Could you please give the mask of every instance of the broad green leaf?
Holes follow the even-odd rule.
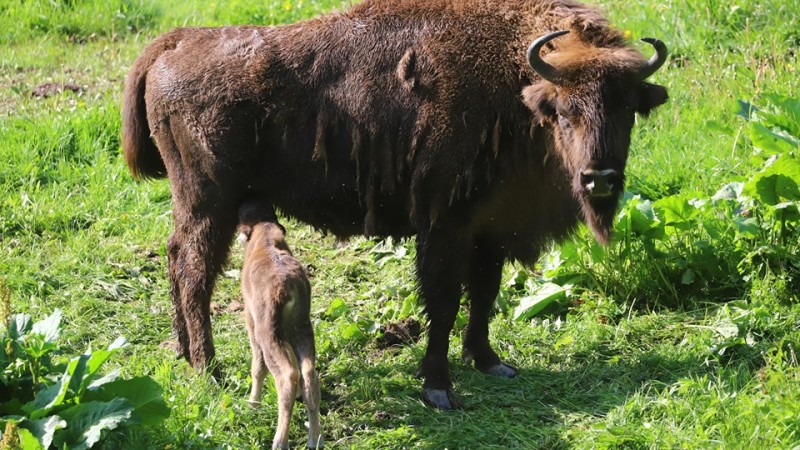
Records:
[[[81,450],[90,448],[101,439],[103,431],[117,428],[117,426],[137,423],[136,419],[132,418],[134,407],[129,401],[123,398],[117,398],[107,402],[92,402],[82,403],[61,411],[60,415],[65,419],[68,425],[66,429],[60,430],[55,434],[54,443],[58,449],[66,445],[73,450]]]
[[[331,319],[335,319],[344,315],[349,312],[349,308],[345,302],[342,298],[335,298],[331,303],[325,312],[325,316],[329,317]]]
[[[794,98],[776,94],[765,94],[774,107],[769,116],[769,121],[771,125],[777,126],[785,130],[792,135],[796,139],[800,138],[800,98]]]
[[[698,213],[698,209],[692,205],[686,197],[681,195],[674,195],[660,199],[653,204],[653,208],[659,212],[665,226],[669,226],[683,230],[692,229],[695,225],[695,218]]]
[[[794,158],[785,155],[778,158],[762,171],[755,175],[751,180],[747,182],[744,188],[744,193],[752,197],[765,204],[773,206],[786,201],[800,201],[800,161]]]
[[[45,335],[31,332],[25,339],[21,346],[27,355],[32,359],[39,359],[48,354],[57,351],[59,347],[56,343],[47,341]]]
[[[515,310],[514,316],[515,320],[529,320],[548,306],[555,301],[565,299],[572,286],[562,286],[552,283],[543,283],[535,292],[533,295],[522,298],[519,305]]]
[[[776,129],[771,129],[760,123],[756,122],[751,122],[749,135],[754,146],[766,152],[771,153],[784,154],[798,150],[798,143],[797,139],[786,133]]]
[[[93,391],[86,391],[83,401],[108,401],[118,398],[125,398],[134,406],[136,415],[140,422],[146,425],[155,425],[160,423],[169,416],[170,410],[163,399],[163,391],[160,385],[147,375],[130,379],[121,379],[108,383]]]
[[[757,107],[746,101],[742,100],[737,100],[737,109],[735,112],[736,115],[741,117],[747,120],[750,120],[754,112],[758,111]]]
[[[32,326],[31,317],[26,314],[13,314],[10,324],[8,332],[9,336],[12,340],[16,340],[27,334],[31,330]]]
[[[800,210],[798,210],[798,202],[792,201],[788,201],[779,203],[773,206],[774,210],[779,211],[779,216],[781,220],[790,221],[795,221],[800,220]]]
[[[345,340],[352,340],[354,339],[361,340],[366,338],[366,336],[357,323],[351,322],[344,327],[340,332],[341,337]]]
[[[744,235],[750,236],[752,237],[757,236],[760,227],[758,222],[755,218],[749,217],[742,217],[740,214],[734,217],[733,221],[736,226],[738,232]]]
[[[24,413],[23,409],[22,411],[23,403],[17,398],[13,398],[5,402],[0,403],[0,416],[13,415],[20,415]]]
[[[56,415],[55,415],[37,420],[27,420],[22,423],[21,426],[30,431],[43,446],[45,448],[49,448],[53,440],[54,435],[58,430],[66,428],[67,424],[62,418]]]
[[[39,441],[33,433],[27,429],[23,428],[19,428],[18,433],[20,440],[20,450],[47,450]]]
[[[31,333],[40,334],[44,336],[46,342],[52,343],[56,341],[60,335],[60,331],[62,315],[61,311],[59,309],[55,309],[51,315],[40,321],[35,323],[32,328]]]
[[[45,416],[55,407],[61,405],[66,397],[71,378],[71,374],[66,370],[58,381],[39,392],[33,400],[22,407],[23,411],[28,413],[30,418],[34,420],[39,419]]]
[[[68,387],[68,392],[78,396],[84,384],[84,376],[86,376],[87,368],[87,364],[91,356],[88,353],[71,359],[67,367],[67,372],[70,376],[70,381]]]
[[[419,304],[416,293],[412,293],[405,297],[400,310],[399,317],[402,318],[411,316],[417,309]]]
[[[120,369],[116,369],[103,376],[97,379],[92,380],[86,387],[86,390],[90,390],[88,391],[99,389],[103,385],[115,381],[119,377],[120,373]]]
[[[87,356],[85,367],[85,378],[82,378],[80,384],[80,391],[84,390],[94,379],[94,376],[104,362],[108,360],[117,350],[98,350],[83,356]]]
[[[124,337],[120,336],[113,342],[109,346],[107,350],[98,350],[92,352],[90,348],[86,353],[89,357],[86,363],[85,375],[81,382],[80,390],[81,392],[94,382],[96,373],[105,361],[106,361],[121,348],[127,345],[127,341]]]
[[[714,201],[725,200],[737,200],[741,197],[742,191],[744,187],[744,183],[740,182],[730,182],[725,185],[717,191],[711,199]]]
[[[637,195],[630,199],[628,203],[624,205],[618,217],[619,224],[622,225],[624,231],[654,239],[660,239],[664,237],[664,229],[663,225],[656,214],[651,201],[642,199]]]

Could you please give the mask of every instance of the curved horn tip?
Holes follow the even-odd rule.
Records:
[[[650,44],[658,50],[661,51],[661,50],[665,51],[667,50],[666,46],[663,41],[660,40],[660,39],[648,37],[641,38],[641,42],[642,41]]]
[[[527,53],[527,57],[530,67],[544,79],[548,81],[555,82],[557,75],[557,70],[553,67],[542,60],[539,53],[544,44],[560,36],[570,33],[570,30],[560,30],[543,35],[534,40],[528,48]]]
[[[655,54],[648,60],[640,75],[642,80],[645,79],[654,73],[663,65],[667,58],[668,50],[665,44],[661,40],[654,38],[647,37],[640,40],[653,46],[655,50]]]

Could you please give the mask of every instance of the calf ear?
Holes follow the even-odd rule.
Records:
[[[247,225],[240,225],[238,228],[238,233],[237,240],[242,244],[246,244],[249,240],[251,236],[252,231],[252,227]]]
[[[646,117],[653,109],[663,104],[667,101],[668,97],[667,89],[662,86],[649,83],[643,82],[640,88],[639,97],[639,104],[636,111]]]
[[[548,82],[542,82],[532,85],[526,86],[522,91],[522,98],[523,102],[533,113],[535,122],[541,124],[548,120],[554,119],[556,115],[555,101],[557,94],[555,86]]]

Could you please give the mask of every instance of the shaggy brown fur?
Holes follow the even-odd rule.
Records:
[[[278,224],[271,206],[251,199],[240,207],[240,240],[244,243],[246,252],[241,280],[247,330],[252,352],[252,389],[249,401],[251,406],[260,405],[267,368],[274,377],[278,399],[278,420],[272,448],[288,448],[288,432],[296,393],[301,392],[308,411],[309,423],[308,448],[317,448],[320,443],[320,394],[319,381],[315,366],[315,348],[313,328],[310,319],[310,285],[304,268],[293,256],[285,240],[283,228]]]
[[[200,369],[214,358],[208,307],[210,296],[236,224],[236,209],[242,198],[253,193],[279,207],[283,212],[336,235],[417,236],[419,285],[430,317],[429,345],[420,369],[427,399],[441,408],[455,407],[445,355],[463,284],[471,300],[471,316],[463,353],[479,370],[511,377],[517,372],[502,363],[487,341],[489,313],[498,289],[502,264],[509,259],[535,262],[543,245],[568,234],[583,218],[601,241],[607,241],[621,186],[635,112],[646,113],[666,100],[666,89],[643,82],[637,74],[646,62],[597,11],[570,0],[367,0],[348,11],[281,27],[240,27],[176,29],[160,37],[143,51],[126,79],[123,110],[123,145],[130,170],[138,177],[168,176],[172,188],[175,229],[168,242],[169,268],[175,312],[173,322],[184,356]],[[527,65],[526,48],[535,38],[561,28],[572,32],[545,45],[542,57],[562,71],[557,85],[542,79]],[[615,169],[619,178],[614,195],[600,200],[588,197],[580,181],[584,169]]]

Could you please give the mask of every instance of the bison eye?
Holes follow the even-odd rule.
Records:
[[[559,124],[562,128],[567,129],[571,128],[571,124],[568,118],[564,116],[565,115],[559,113],[558,116],[557,114]]]

